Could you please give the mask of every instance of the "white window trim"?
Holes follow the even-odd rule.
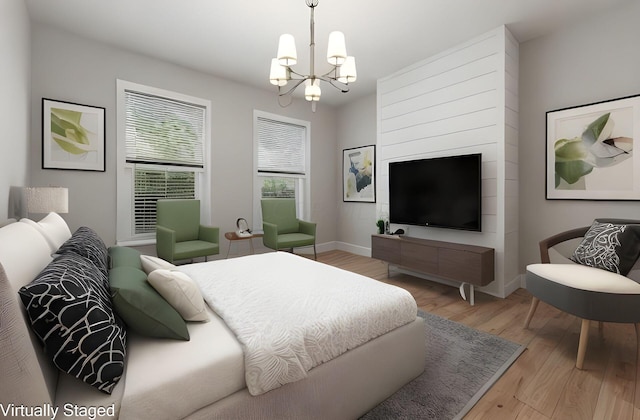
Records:
[[[117,129],[116,180],[117,196],[117,219],[116,244],[129,246],[155,244],[155,234],[137,235],[133,233],[133,220],[132,216],[133,196],[133,165],[126,163],[126,124],[125,91],[129,90],[199,105],[205,107],[204,159],[205,163],[204,171],[197,172],[196,181],[196,198],[201,199],[201,220],[203,224],[211,224],[211,214],[210,209],[211,197],[210,193],[211,187],[211,101],[175,92],[117,79],[116,125]]]
[[[253,228],[254,232],[263,232],[261,208],[261,190],[262,184],[258,175],[258,139],[257,124],[258,118],[264,118],[305,127],[306,136],[305,143],[305,176],[296,176],[296,178],[302,178],[304,185],[303,201],[297,203],[297,217],[304,220],[310,220],[311,194],[310,182],[311,166],[311,129],[309,121],[300,120],[258,110],[254,110],[253,115],[253,220]],[[286,177],[290,175],[280,174],[278,176]]]

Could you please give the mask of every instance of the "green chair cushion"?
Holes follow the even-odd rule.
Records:
[[[278,235],[278,247],[281,249],[293,248],[297,247],[310,246],[314,245],[315,241],[315,237],[314,236],[301,233],[287,233],[289,234]]]
[[[174,260],[190,259],[206,255],[213,255],[219,253],[219,245],[214,243],[198,240],[191,241],[181,242],[175,244],[174,253]]]

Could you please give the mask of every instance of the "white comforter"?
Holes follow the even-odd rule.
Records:
[[[197,282],[207,303],[215,310],[236,335],[244,350],[246,384],[251,395],[258,395],[285,384],[304,378],[310,369],[391,330],[415,320],[417,309],[415,300],[406,290],[330,266],[284,252],[278,252],[188,265],[178,268]]]

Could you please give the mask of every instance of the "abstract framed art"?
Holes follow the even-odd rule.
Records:
[[[43,98],[42,103],[42,169],[60,169],[94,171],[105,171],[105,108],[60,101]]]
[[[376,203],[375,184],[375,145],[369,145],[367,146],[358,147],[343,150],[343,202],[363,202]]]
[[[640,200],[640,156],[635,152],[640,146],[640,95],[637,95],[546,112],[546,199],[593,200]]]

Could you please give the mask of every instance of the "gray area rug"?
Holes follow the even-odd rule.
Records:
[[[525,347],[507,340],[419,310],[417,314],[426,320],[426,341],[427,351],[425,372],[361,418],[363,420],[416,419],[432,419],[445,420],[462,418],[517,358],[524,351]]]

